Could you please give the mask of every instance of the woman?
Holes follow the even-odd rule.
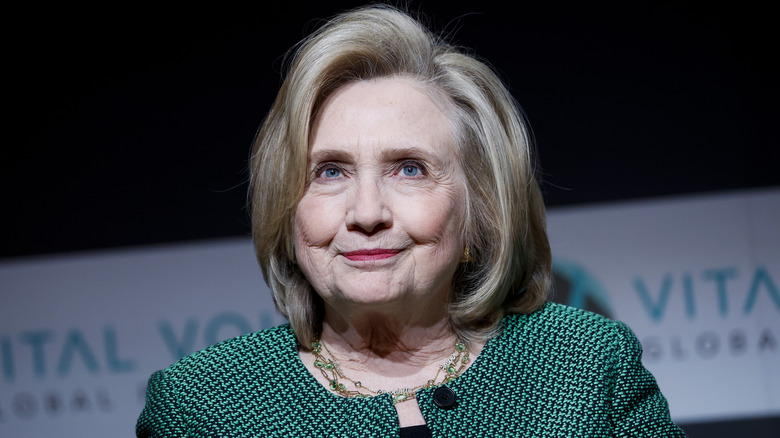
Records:
[[[259,131],[252,157],[251,199],[256,253],[277,305],[290,324],[227,341],[185,358],[150,378],[146,406],[137,424],[137,436],[628,436],[684,436],[669,418],[667,405],[652,376],[642,366],[640,345],[626,326],[586,312],[545,302],[552,271],[542,201],[534,176],[529,132],[509,93],[488,67],[439,40],[408,15],[389,7],[367,7],[337,16],[300,45],[274,105]]]

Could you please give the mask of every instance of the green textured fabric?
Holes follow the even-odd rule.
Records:
[[[653,377],[641,364],[641,348],[635,336],[625,325],[588,312],[548,302],[541,310],[528,315],[507,315],[502,333],[488,342],[474,364],[462,375],[447,385],[456,393],[457,401],[452,409],[440,409],[432,402],[434,389],[422,390],[417,394],[421,410],[433,437],[684,437],[683,432],[670,421],[667,402],[660,392]],[[229,340],[188,356],[150,378],[146,405],[137,423],[137,437],[399,437],[398,418],[388,394],[370,398],[345,399],[331,393],[314,379],[298,358],[296,340],[289,326],[285,325]]]

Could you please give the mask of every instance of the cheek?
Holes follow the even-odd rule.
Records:
[[[462,230],[465,219],[465,200],[458,193],[445,196],[438,196],[420,200],[406,209],[408,218],[415,224],[408,230],[415,240],[437,242],[443,246],[451,245],[453,248],[459,246],[462,239]]]
[[[296,251],[312,246],[319,247],[327,246],[338,231],[341,223],[340,217],[333,205],[323,201],[315,197],[308,197],[304,196],[299,203],[295,215],[295,237]]]

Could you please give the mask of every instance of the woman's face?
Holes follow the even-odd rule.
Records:
[[[339,308],[358,305],[378,310],[384,305],[401,305],[428,300],[446,303],[454,274],[464,249],[461,236],[465,212],[464,178],[452,140],[450,120],[419,84],[410,79],[386,78],[349,84],[338,90],[326,100],[313,123],[309,151],[307,187],[297,207],[295,219],[295,247],[298,264],[314,288],[327,304]]]

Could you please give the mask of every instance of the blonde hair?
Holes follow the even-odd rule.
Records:
[[[488,66],[443,41],[406,13],[389,6],[369,6],[341,14],[328,22],[298,46],[283,85],[256,138],[251,158],[250,195],[253,237],[257,257],[278,309],[289,321],[301,345],[306,347],[319,335],[324,314],[324,305],[295,262],[294,245],[294,213],[304,190],[311,123],[323,102],[333,91],[350,82],[393,76],[412,77],[431,91],[431,96],[440,101],[442,95],[453,120],[454,140],[466,181],[467,209],[463,238],[474,261],[462,263],[455,276],[450,304],[450,321],[454,330],[466,341],[483,340],[495,333],[504,314],[508,312],[527,313],[538,309],[545,301],[551,281],[551,256],[546,232],[544,203],[534,175],[531,134],[517,104],[496,75]]]

